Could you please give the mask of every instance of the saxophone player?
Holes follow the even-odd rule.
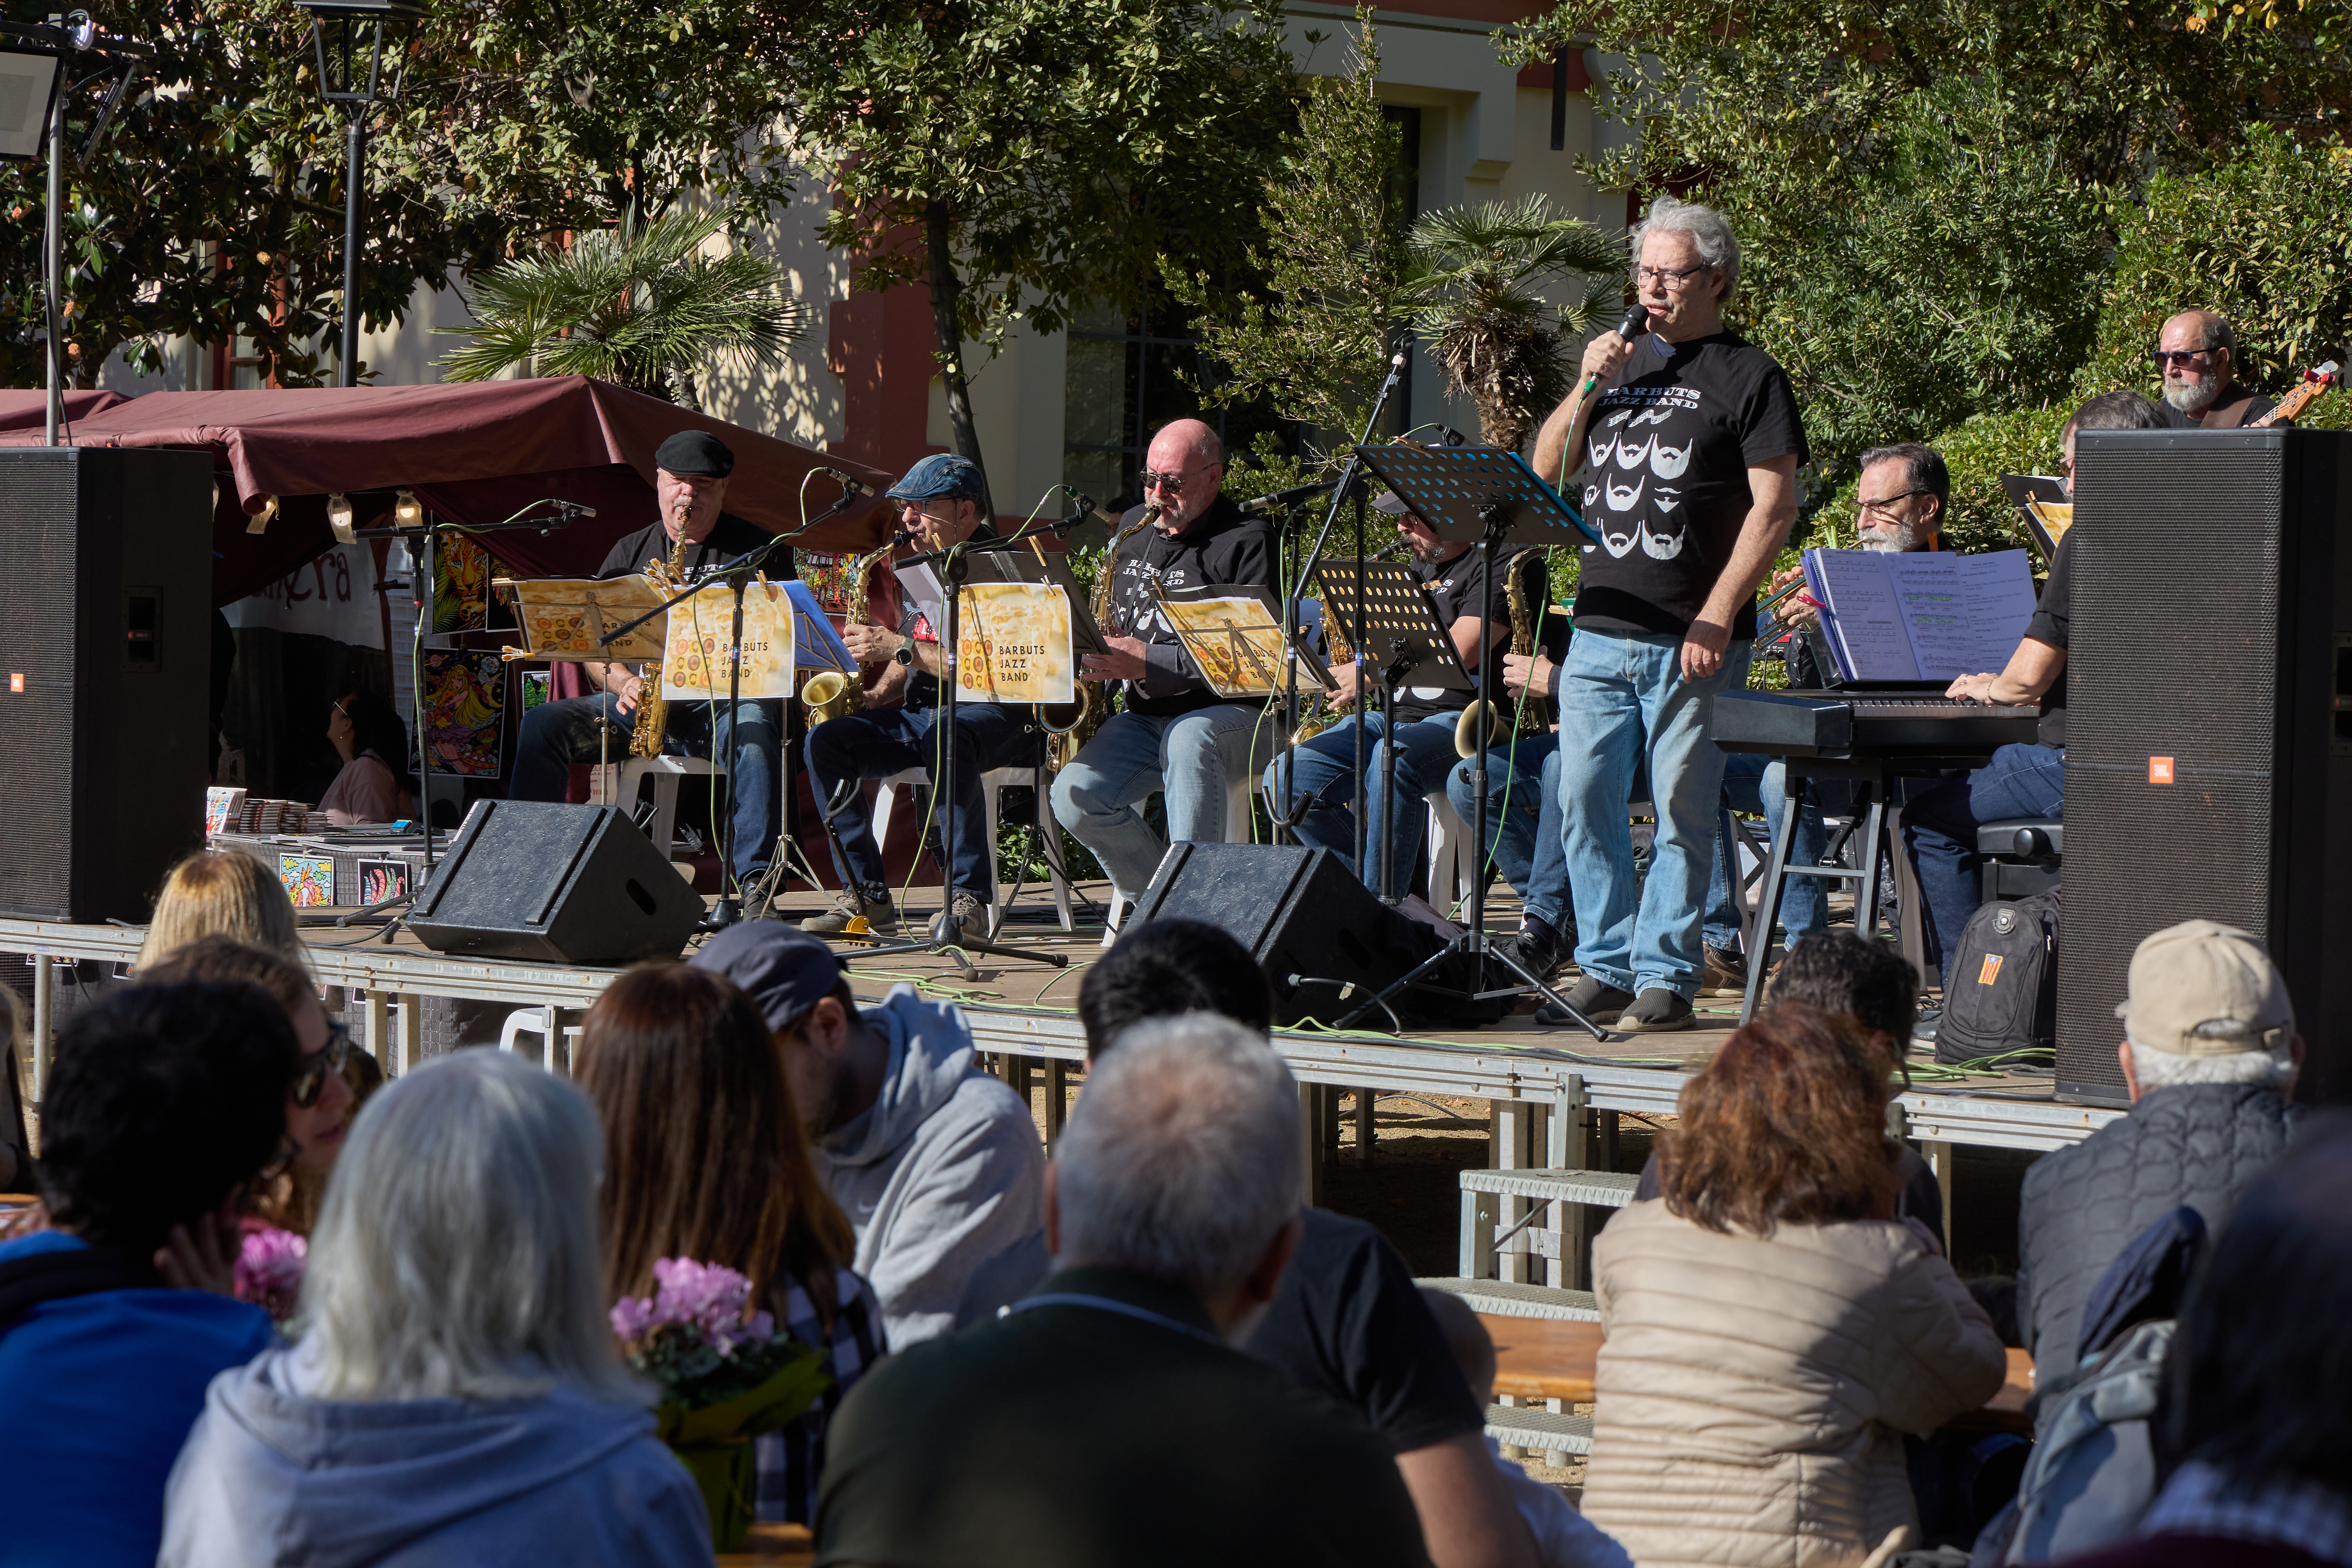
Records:
[[[772,534],[722,508],[734,455],[717,436],[690,429],[667,437],[655,454],[658,520],[625,537],[611,549],[595,575],[610,579],[645,570],[650,561],[677,562],[681,575],[694,575],[770,542]],[[725,759],[732,799],[735,870],[741,886],[763,875],[773,855],[780,821],[775,792],[781,760],[782,703],[746,699],[729,715],[721,704],[676,702],[666,712],[664,748],[681,755]],[[509,797],[516,800],[562,801],[566,798],[571,763],[626,755],[655,671],[639,671],[618,661],[581,664],[598,695],[546,703],[523,716]],[[789,575],[789,567],[770,564],[770,576]]]
[[[804,741],[804,758],[820,810],[839,796],[843,808],[833,814],[835,868],[844,886],[835,910],[803,921],[802,929],[822,936],[841,936],[861,916],[868,931],[887,936],[898,929],[882,855],[873,835],[857,782],[923,768],[938,777],[936,723],[943,659],[937,631],[916,605],[908,601],[895,628],[853,621],[843,632],[849,653],[863,665],[881,664],[884,673],[866,690],[864,708],[813,726]],[[961,934],[972,940],[984,939],[996,882],[993,847],[989,841],[981,775],[992,768],[1035,765],[1040,741],[1015,708],[959,698],[955,711],[955,835],[945,857],[950,913]],[[886,495],[917,549],[929,553],[976,538],[999,537],[981,508],[984,492],[980,467],[962,456],[939,453],[920,459]]]
[[[1427,821],[1423,798],[1443,789],[1457,759],[1456,724],[1474,694],[1436,687],[1408,687],[1397,694],[1391,718],[1366,710],[1366,865],[1356,869],[1362,882],[1384,895],[1402,893],[1410,882]],[[1433,601],[1465,669],[1476,674],[1482,693],[1497,691],[1511,627],[1507,589],[1517,549],[1497,547],[1490,581],[1471,542],[1442,540],[1391,492],[1371,505],[1394,517],[1415,575]],[[1342,721],[1299,747],[1291,771],[1291,800],[1310,802],[1295,831],[1301,843],[1353,856],[1356,789],[1354,725]],[[1378,695],[1369,682],[1359,685],[1360,665],[1335,665],[1328,702],[1343,709]],[[1269,800],[1277,799],[1283,768],[1279,759],[1268,766],[1264,782]],[[1379,886],[1384,833],[1390,848],[1392,887]],[[1387,753],[1395,749],[1394,810],[1387,795]],[[1483,659],[1479,647],[1483,599],[1487,639]]]

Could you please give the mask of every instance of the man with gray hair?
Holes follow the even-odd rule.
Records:
[[[1269,1301],[1298,1241],[1302,1166],[1296,1081],[1256,1034],[1226,1019],[1190,1015],[1136,1027],[1095,1066],[1046,1180],[1047,1228],[1057,1271],[996,1320],[897,1355],[866,1375],[833,1420],[818,1509],[817,1561],[843,1564],[1188,1565],[1237,1555],[1269,1562],[1426,1564],[1414,1508],[1383,1442],[1346,1410],[1296,1387],[1282,1372],[1236,1349]]]
[[[2233,381],[2239,346],[2231,324],[2215,311],[2191,308],[2174,315],[2164,323],[2153,358],[2163,387],[2158,413],[2168,428],[2247,428],[2266,423],[2274,402]]]
[[[1634,276],[1649,328],[1633,340],[1605,331],[1585,351],[1581,383],[1547,419],[1535,445],[1535,467],[1567,491],[1572,455],[1582,466],[1581,507],[1602,542],[1585,547],[1570,645],[1556,681],[1562,746],[1559,791],[1581,977],[1566,998],[1587,1018],[1633,1031],[1690,1029],[1702,975],[1702,930],[1725,760],[1706,734],[1713,695],[1745,684],[1756,626],[1755,594],[1796,517],[1795,471],[1810,457],[1792,390],[1781,366],[1725,327],[1722,309],[1737,287],[1739,246],[1721,213],[1664,196],[1633,232]],[[1637,885],[1627,803],[1645,761],[1657,824],[1647,882]]]
[[[2155,933],[2139,944],[2129,967],[2126,1000],[2116,1009],[2126,1033],[2117,1053],[2133,1109],[2077,1145],[2043,1156],[2026,1174],[2021,1202],[2018,1319],[2042,1379],[2074,1369],[2084,1306],[2095,1283],[2128,1242],[2179,1205],[2195,1207],[2210,1229],[2220,1231],[2239,1197],[2284,1151],[2304,1113],[2287,1102],[2305,1051],[2284,982],[2260,942],[2247,932],[2206,920],[2191,920]]]

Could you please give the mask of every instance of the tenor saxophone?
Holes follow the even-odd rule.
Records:
[[[1346,716],[1331,706],[1324,695],[1318,693],[1312,696],[1289,740],[1294,749],[1342,720]],[[1328,665],[1333,669],[1354,663],[1354,653],[1343,630],[1344,615],[1339,613],[1337,607],[1326,601],[1323,621]]]
[[[1074,759],[1109,717],[1109,695],[1107,683],[1081,678],[1077,683],[1075,705],[1038,705],[1037,725],[1047,733],[1047,770],[1055,772]],[[1115,584],[1118,551],[1125,542],[1159,520],[1164,510],[1157,502],[1148,504],[1138,521],[1117,533],[1106,547],[1088,608],[1097,627],[1108,634],[1125,634],[1112,632]]]
[[[1473,699],[1456,722],[1455,743],[1458,755],[1465,758],[1500,744],[1507,736],[1522,738],[1545,732],[1548,725],[1541,701],[1531,693],[1518,705],[1516,727],[1484,695]],[[1528,598],[1523,561],[1515,557],[1507,565],[1506,598],[1510,632],[1509,652],[1523,656],[1533,653],[1535,643],[1534,617]]]
[[[629,750],[634,758],[654,758],[662,755],[667,720],[667,701],[661,694],[663,661],[656,661],[638,701]],[[684,536],[682,517],[679,532],[667,563],[657,559],[648,560],[646,574],[666,594],[673,590],[683,575],[685,559],[690,541]]]

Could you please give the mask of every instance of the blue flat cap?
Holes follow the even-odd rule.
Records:
[[[777,920],[756,920],[732,925],[716,934],[688,961],[690,967],[723,975],[749,995],[772,1030],[782,1029],[801,1017],[836,988],[842,974],[837,957],[823,939]]]
[[[980,501],[983,493],[982,470],[969,459],[951,454],[935,454],[920,459],[885,494],[890,499],[920,500],[944,497]]]

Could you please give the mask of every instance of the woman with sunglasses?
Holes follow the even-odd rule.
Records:
[[[284,958],[217,935],[189,943],[157,963],[140,968],[140,984],[243,981],[258,986],[283,1008],[295,1030],[301,1054],[286,1094],[286,1145],[248,1201],[249,1229],[265,1227],[306,1236],[318,1213],[324,1188],[363,1095],[349,1071],[356,1064],[345,1026],[327,1016],[310,977]]]

